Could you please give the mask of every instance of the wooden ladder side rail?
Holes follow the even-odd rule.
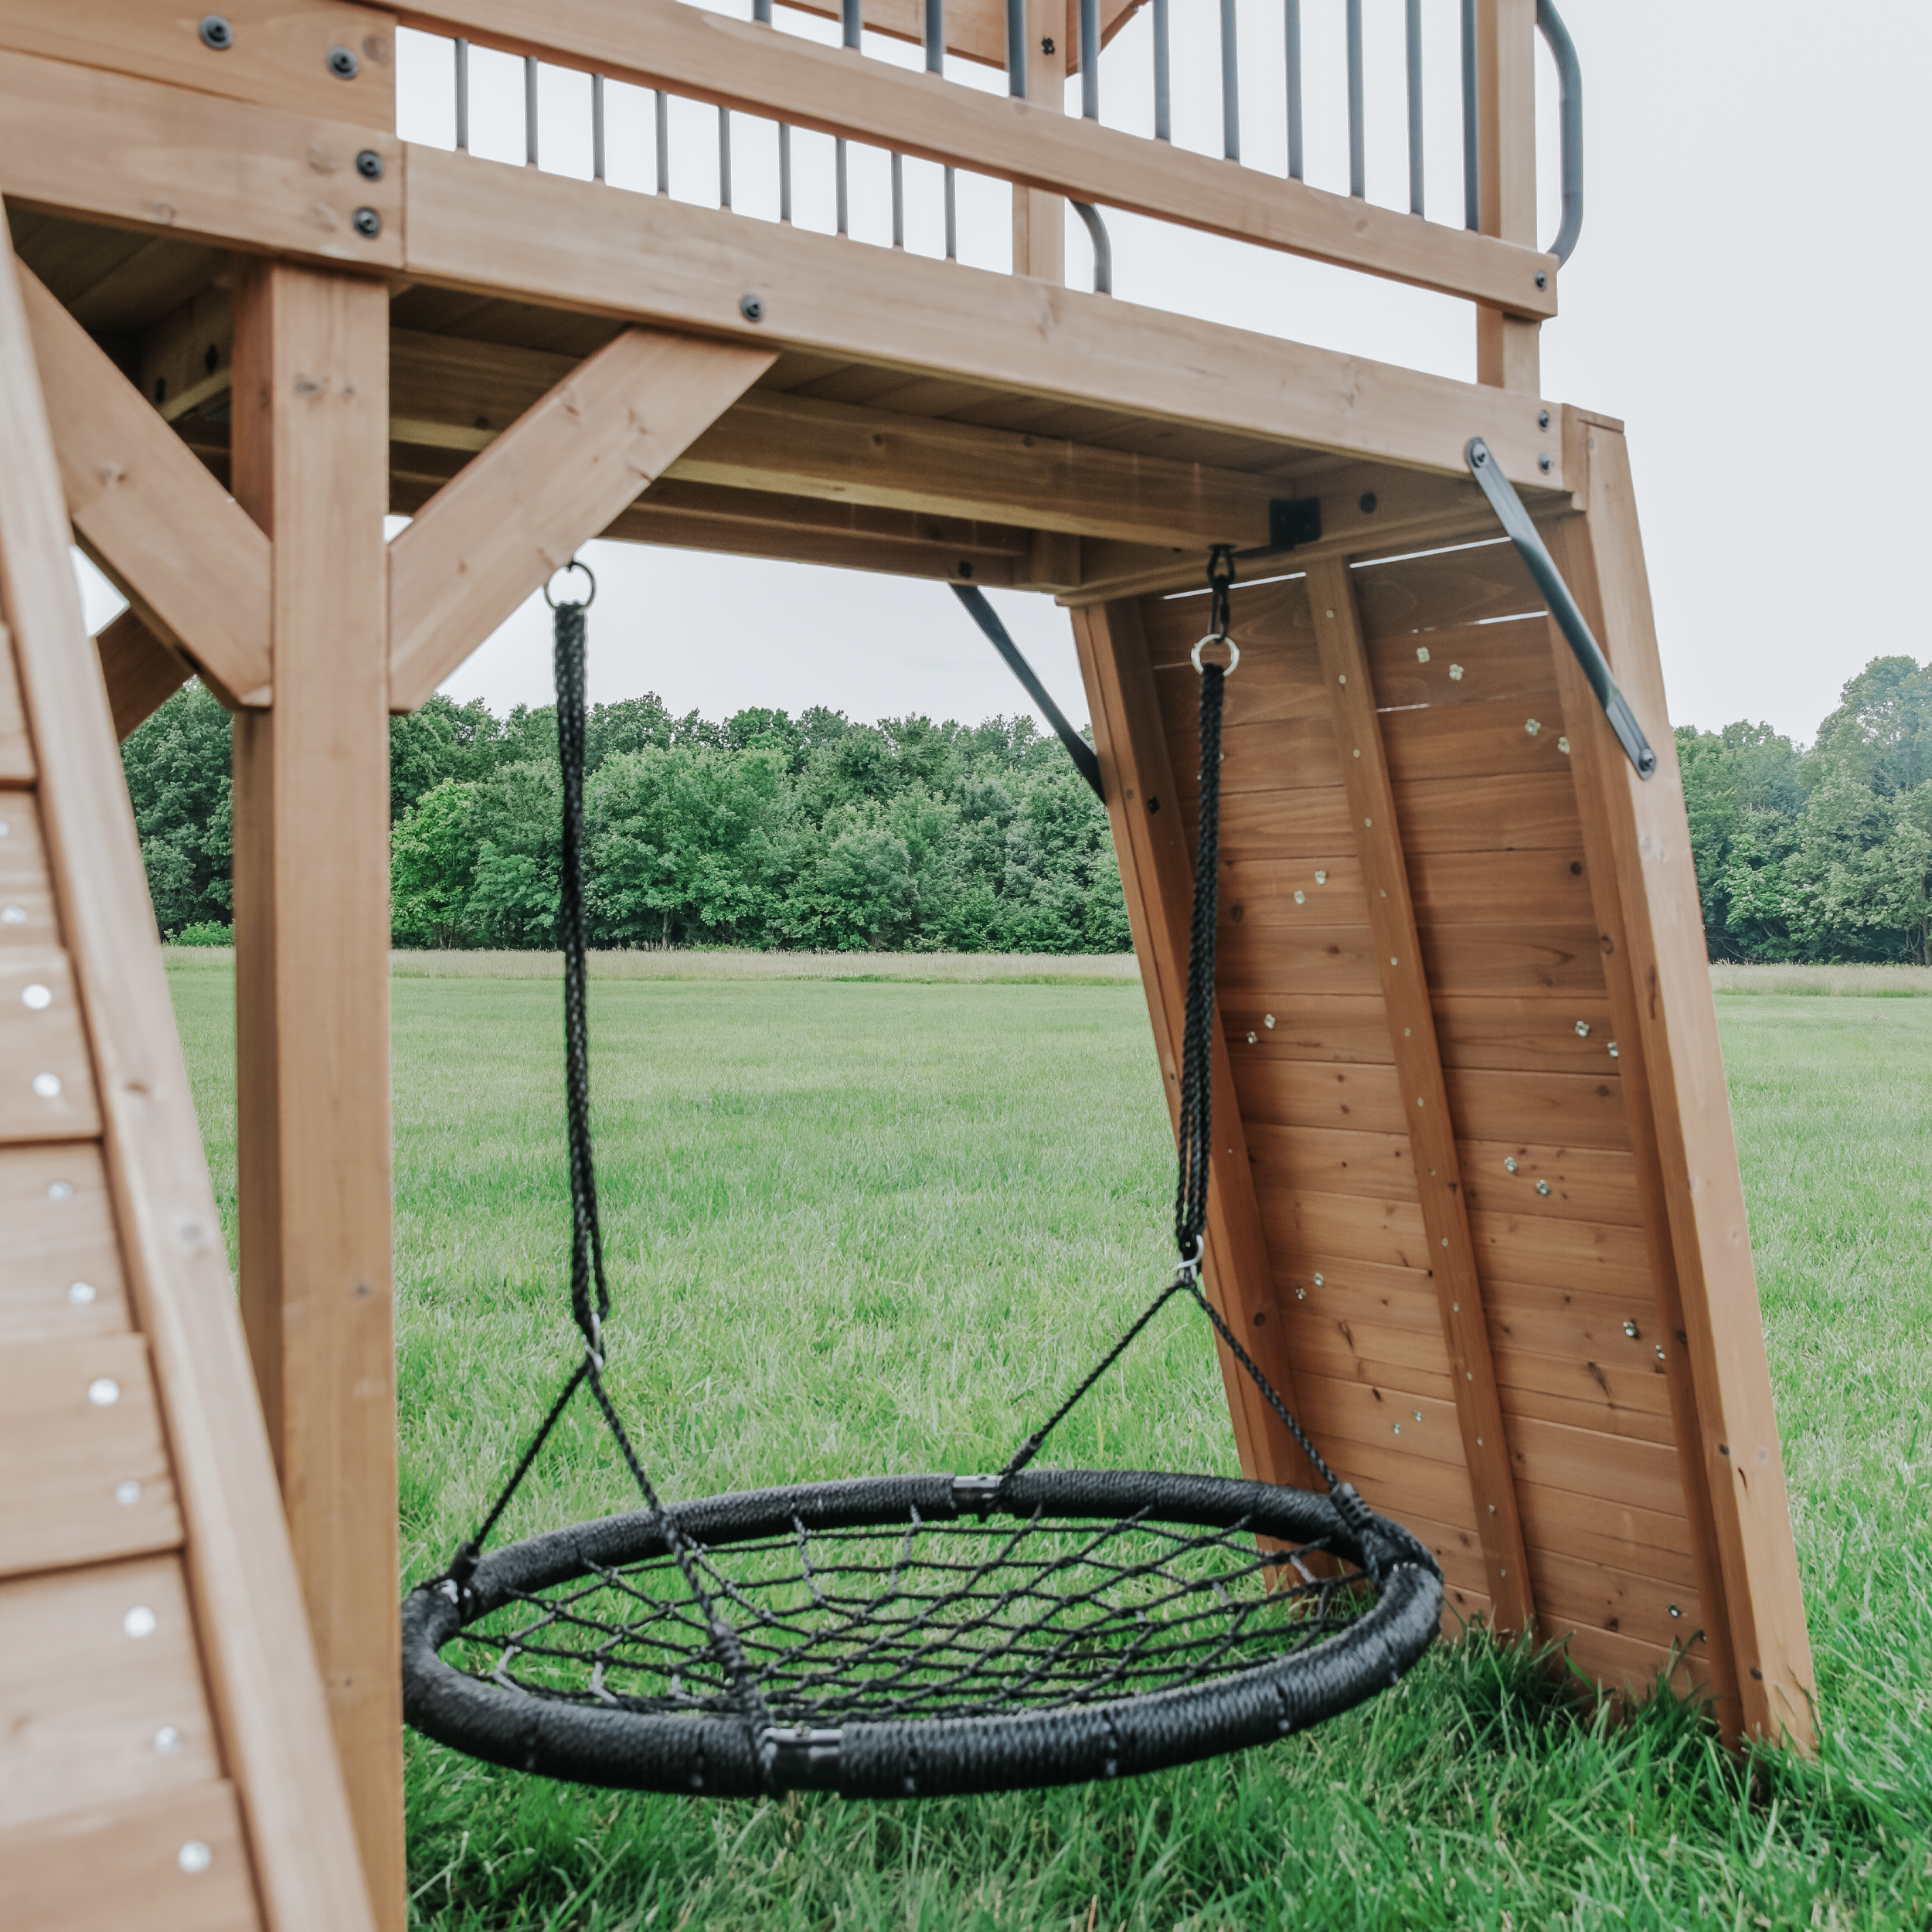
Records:
[[[240,1303],[377,1924],[398,1932],[405,1921],[390,1143],[387,570],[383,520],[387,502],[387,290],[379,279],[274,261],[246,264],[237,291],[233,467],[236,498],[274,541],[274,703],[235,717],[233,811]]]
[[[1138,604],[1125,601],[1071,614],[1107,808],[1171,1118],[1179,1124],[1180,1055],[1187,978],[1193,868]],[[1228,1054],[1217,1015],[1213,1040],[1213,1127],[1203,1284],[1218,1310],[1292,1411],[1301,1418]],[[1253,1479],[1321,1491],[1321,1480],[1257,1388],[1218,1338],[1216,1342],[1243,1472]]]
[[[1628,1082],[1633,1053],[1640,1059],[1648,1117],[1632,1116],[1633,1141],[1654,1141],[1682,1311],[1681,1329],[1696,1400],[1696,1430],[1679,1440],[1689,1488],[1709,1497],[1723,1587],[1713,1601],[1724,1607],[1743,1733],[1814,1749],[1815,1685],[1739,1168],[1681,781],[1668,716],[1626,444],[1621,434],[1600,427],[1590,430],[1589,511],[1554,528],[1555,558],[1659,757],[1655,776],[1640,781],[1619,747],[1566,647],[1554,654],[1572,746],[1580,747],[1579,807],[1608,862],[1591,864],[1597,889],[1614,892],[1620,913],[1634,1024],[1620,1019],[1620,1065]]]
[[[95,655],[84,631],[67,553],[68,518],[10,245],[0,230],[0,594],[14,637],[26,710],[39,759],[39,797],[52,867],[95,1063],[109,1179],[131,1290],[155,1366],[186,1533],[185,1559],[226,1766],[240,1790],[261,1897],[272,1932],[371,1932],[343,1782],[330,1743],[327,1711],[230,1287],[222,1235],[147,899],[145,880]]]
[[[128,598],[145,628],[162,642],[189,657],[230,708],[268,702],[270,545],[264,535],[46,287],[23,267],[19,274],[70,515],[90,554]]]
[[[1310,564],[1307,585],[1374,942],[1395,1069],[1401,1088],[1415,1177],[1488,1590],[1498,1628],[1511,1633],[1534,1630],[1536,1605],[1460,1167],[1457,1141],[1368,655],[1349,567],[1345,559],[1327,558]]]
[[[563,379],[444,486],[389,546],[389,708],[400,713],[416,709],[500,623],[622,512],[776,361],[776,352],[639,329],[627,330]]]

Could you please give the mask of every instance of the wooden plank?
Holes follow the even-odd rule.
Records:
[[[1607,1149],[1464,1140],[1460,1145],[1464,1192],[1472,1210],[1502,1210],[1526,1216],[1580,1219],[1640,1229],[1642,1223],[1634,1156]]]
[[[1532,247],[1536,243],[1536,0],[1476,0],[1480,204],[1481,232]],[[1477,339],[1479,380],[1504,388],[1533,392],[1539,384],[1538,328],[1495,307],[1478,307]]]
[[[1192,895],[1192,866],[1175,814],[1154,809],[1162,792],[1172,795],[1173,779],[1136,605],[1130,602],[1075,611],[1072,623],[1094,723],[1094,741],[1171,1119],[1179,1121],[1181,1045]],[[1284,1347],[1272,1275],[1225,1038],[1216,1021],[1209,1075],[1216,1095],[1202,1285],[1291,1410],[1299,1414],[1294,1368]],[[1216,1349],[1243,1471],[1272,1482],[1319,1486],[1304,1456],[1217,1337]]]
[[[3,625],[0,625],[0,784],[31,784],[36,775],[35,764],[13,664],[10,641]],[[0,878],[4,878],[9,856],[4,846],[0,846]],[[0,800],[12,795],[0,792]],[[0,940],[7,935],[0,930]]]
[[[371,1898],[379,1923],[399,1932],[404,1914],[396,1549],[388,1016],[388,577],[382,522],[386,488],[386,294],[381,284],[277,263],[253,268],[236,291],[236,494],[274,540],[274,706],[236,720],[234,807],[241,1306]]]
[[[1391,1065],[1391,1054],[1379,996],[1340,996],[1296,992],[1258,996],[1230,992],[1223,1008],[1228,1038],[1252,1049],[1238,1056],[1243,1061],[1286,1060],[1352,1065]]]
[[[1471,851],[1574,850],[1581,838],[1573,784],[1566,770],[1526,770],[1502,776],[1398,783],[1394,792],[1410,855]]]
[[[1355,562],[1351,570],[1365,638],[1371,643],[1401,637],[1413,645],[1431,642],[1433,634],[1463,631],[1466,628],[1543,610],[1543,600],[1512,545],[1485,533],[1485,539],[1420,555],[1407,554]]]
[[[1250,1045],[1243,1039],[1233,1059],[1234,1076],[1244,1118],[1288,1126],[1327,1127],[1354,1131],[1406,1134],[1408,1124],[1400,1083],[1391,1065],[1336,1064],[1297,1059],[1264,1057],[1267,1051],[1260,1039]]]
[[[1594,1499],[1587,1509],[1580,1509],[1574,1495],[1525,1481],[1519,1485],[1528,1543],[1532,1549],[1561,1552],[1583,1561],[1636,1570],[1691,1590],[1696,1589],[1697,1566],[1692,1555],[1689,1524],[1682,1515],[1646,1510],[1628,1504]]]
[[[129,597],[145,629],[186,653],[216,689],[236,703],[265,703],[270,675],[268,620],[270,549],[267,539],[39,280],[23,269],[22,287],[43,379],[69,514],[90,552]]]
[[[56,9],[24,0],[0,0],[0,47],[86,67],[109,69],[231,99],[322,117],[351,118],[386,129],[394,124],[393,19],[340,0],[224,0],[223,17],[233,31],[229,46],[210,49],[199,32],[201,14],[155,9],[137,0],[82,0]],[[331,70],[329,53],[345,46],[358,56],[358,71],[345,79]]]
[[[737,304],[747,292],[765,304],[758,334],[794,349],[997,384],[1005,391],[1095,403],[1155,417],[1464,476],[1461,450],[1469,434],[1483,434],[1512,478],[1543,495],[1563,481],[1536,469],[1536,405],[1515,396],[1037,283],[888,250],[855,248],[831,238],[651,196],[614,194],[604,186],[411,146],[408,158],[408,271],[417,279],[735,338],[753,339]],[[1247,372],[1269,369],[1269,382],[1257,386]]]
[[[1521,852],[1427,853],[1411,855],[1408,868],[1418,922],[1427,934],[1439,927],[1544,923],[1568,930],[1590,930],[1595,938],[1589,879],[1580,845],[1571,851],[1541,849]]]
[[[1521,704],[1497,703],[1389,710],[1380,715],[1391,774],[1400,783],[1566,772],[1568,753],[1561,717],[1529,712]]]
[[[1451,1068],[1541,1073],[1567,1072],[1595,1076],[1614,1072],[1621,1063],[1607,1056],[1607,1046],[1617,1032],[1606,996],[1443,998],[1436,1001],[1438,1036],[1446,1063]]]
[[[1696,1402],[1697,1431],[1682,1442],[1694,1513],[1709,1498],[1722,1596],[1704,1591],[1713,1621],[1723,1613],[1731,1640],[1744,1730],[1811,1745],[1815,1685],[1743,1198],[1712,998],[1680,777],[1669,732],[1627,451],[1621,435],[1598,428],[1590,432],[1590,515],[1560,529],[1557,560],[1659,754],[1655,777],[1638,781],[1594,709],[1577,698],[1580,794],[1609,857],[1592,868],[1606,886],[1614,881],[1629,967],[1636,1038],[1645,1077],[1644,1139],[1658,1150],[1656,1175],[1672,1264],[1661,1279],[1678,1299]],[[1573,671],[1560,655],[1556,670],[1568,691]]]
[[[0,790],[0,947],[21,946],[44,947],[58,944],[60,937],[37,804],[32,793],[23,791]],[[3,692],[13,675],[11,652],[0,649],[0,692]]]
[[[1676,1438],[1660,1367],[1626,1372],[1599,1364],[1536,1355],[1517,1355],[1498,1348],[1494,1352],[1504,1413],[1511,1419],[1528,1418],[1673,1448]]]
[[[1623,1372],[1649,1371],[1658,1366],[1655,1351],[1662,1337],[1645,1298],[1590,1294],[1566,1284],[1557,1286],[1498,1281],[1489,1294],[1491,1328],[1498,1350],[1621,1365]]]
[[[1503,701],[1522,707],[1528,716],[1548,706],[1548,715],[1555,716],[1560,702],[1546,645],[1546,624],[1534,615],[1517,621],[1496,619],[1479,624],[1401,631],[1370,640],[1369,655],[1379,706],[1386,710],[1425,705],[1435,709]],[[1515,604],[1522,595],[1521,585],[1514,585],[1503,600]]]
[[[87,1046],[68,959],[57,949],[10,946],[0,947],[0,1142],[94,1138],[102,1130]]]
[[[192,1789],[219,1776],[219,1747],[202,1682],[195,1628],[180,1559],[161,1555],[0,1582],[0,1829],[49,1819],[91,1805]]]
[[[97,662],[82,629],[77,588],[66,553],[67,519],[9,243],[0,243],[0,604],[12,632],[31,728],[44,760],[40,801],[65,933],[76,966],[105,1117],[107,1164],[136,1311],[154,1360],[188,1540],[187,1560],[201,1618],[196,1634],[222,1730],[220,1755],[240,1790],[261,1889],[277,1932],[366,1932],[369,1923],[338,1771],[327,1747],[327,1720],[236,1315],[229,1272]],[[94,1783],[40,1809],[46,1815],[100,1798],[104,1787]],[[83,1651],[90,1682],[104,1682],[92,1638]],[[41,1662],[46,1652],[0,1644],[0,1652]]]
[[[403,152],[385,121],[363,123],[279,111],[52,60],[0,53],[0,182],[9,202],[85,216],[117,226],[250,249],[274,250],[380,271],[403,266]],[[383,178],[371,182],[358,174],[355,157],[366,150],[383,158]],[[380,217],[380,234],[366,237],[353,226],[354,213],[366,206]]]
[[[1556,265],[1551,257],[1393,212],[1062,114],[1057,85],[1042,86],[1030,101],[995,97],[787,36],[781,39],[753,25],[654,0],[553,0],[538,28],[511,0],[422,0],[398,12],[402,23],[477,42],[974,171],[1050,194],[1117,208],[1543,317],[1556,313]]]
[[[260,1923],[233,1787],[213,1781],[192,1788],[114,1804],[93,1804],[0,1833],[0,1889],[22,1926],[59,1927],[61,1932],[124,1932],[132,1924],[147,1932],[250,1932]]]
[[[952,0],[943,15],[948,53],[1003,70],[1007,56],[1005,9],[1002,0]],[[866,32],[923,45],[924,14],[923,0],[871,0],[864,13]],[[1061,30],[1061,71],[1070,77],[1078,70],[1078,0],[1066,0]],[[1102,46],[1107,45],[1137,9],[1142,0],[1103,0],[1099,10]],[[841,18],[839,0],[799,0],[798,10],[831,19]]]
[[[1624,1107],[1619,1079],[1614,1072],[1595,1075],[1493,1070],[1460,1067],[1451,1062],[1447,1075],[1451,1106],[1461,1130],[1470,1139],[1509,1138],[1512,1131],[1532,1140],[1571,1142],[1587,1147],[1625,1150],[1631,1145],[1630,1124]]]
[[[1708,1688],[1709,1666],[1701,1658],[1665,1650],[1609,1631],[1580,1628],[1569,1635],[1564,1646],[1566,1658],[1581,1676],[1617,1694],[1642,1700],[1654,1694],[1660,1681],[1667,1681],[1675,1695],[1689,1699]]]
[[[157,635],[131,607],[120,614],[94,637],[117,739],[124,740],[195,675],[193,667]]]
[[[1576,1496],[1640,1508],[1662,1515],[1682,1515],[1683,1501],[1676,1449],[1531,1418],[1517,1417],[1509,1424],[1512,1461],[1519,1481],[1532,1481]]]
[[[1036,114],[1056,115],[1063,111],[1065,48],[1053,48],[1056,36],[1063,42],[1067,36],[1064,0],[1022,0],[1024,33],[1022,43],[1023,66],[1016,86],[1009,72],[1009,89]],[[1013,273],[1057,284],[1064,284],[1066,212],[1060,195],[1015,183],[1012,195],[1012,263]]]
[[[5,1493],[0,1504],[0,1577],[179,1547],[182,1534],[145,1342],[137,1335],[124,1335],[16,1345],[0,1350],[0,1458],[9,1472]]]
[[[130,1325],[124,1279],[106,1176],[98,1147],[87,1142],[0,1148],[0,1346],[38,1339],[91,1338],[124,1332]]]
[[[1574,1219],[1471,1209],[1471,1225],[1484,1278],[1508,1279],[1528,1283],[1555,1282],[1600,1296],[1626,1295],[1641,1305],[1651,1292],[1648,1252],[1640,1230]]]
[[[1414,1198],[1415,1185],[1411,1148],[1407,1134],[1256,1124],[1249,1129],[1250,1153],[1259,1174],[1275,1187],[1302,1188],[1328,1193]]]
[[[1335,733],[1359,855],[1411,1156],[1422,1241],[1400,1259],[1417,1267],[1425,1254],[1436,1287],[1455,1402],[1453,1409],[1481,1532],[1489,1590],[1501,1628],[1530,1630],[1536,1615],[1483,1306],[1475,1245],[1461,1190],[1454,1119],[1434,1029],[1430,977],[1415,920],[1383,717],[1379,715],[1350,570],[1336,562],[1311,564],[1308,583]]]
[[[632,329],[594,355],[443,488],[389,546],[390,708],[405,712],[419,706],[498,624],[624,508],[775,359],[774,353]]]

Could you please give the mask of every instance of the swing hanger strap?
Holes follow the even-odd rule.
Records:
[[[1240,649],[1231,636],[1230,594],[1235,576],[1236,552],[1231,544],[1212,546],[1207,575],[1211,593],[1210,629],[1194,646],[1190,658],[1198,674],[1206,672],[1202,653],[1204,648],[1214,644],[1226,647],[1230,661],[1221,668],[1230,675],[1239,666]]]
[[[590,566],[575,558],[552,573],[551,579],[546,579],[542,590],[546,603],[553,610],[560,608],[558,600],[552,594],[551,582],[556,577],[564,576],[573,572],[580,572],[589,582],[589,594],[575,607],[587,611],[594,601],[597,590],[597,580]]]

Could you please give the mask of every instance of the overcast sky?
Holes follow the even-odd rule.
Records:
[[[1903,0],[1825,10],[1787,0],[1560,0],[1585,75],[1587,219],[1562,285],[1563,315],[1543,329],[1543,394],[1622,417],[1628,426],[1674,722],[1711,727],[1744,715],[1808,739],[1846,678],[1878,653],[1932,655],[1924,617],[1910,596],[1927,511],[1926,224],[1919,184],[1932,9]],[[592,696],[603,701],[655,689],[675,711],[828,704],[861,719],[914,712],[970,719],[1023,706],[1024,696],[940,584],[717,556],[597,543],[587,550],[603,586],[592,631]],[[1466,304],[1114,213],[1116,296],[1470,379],[1475,326]],[[1400,0],[1366,0],[1369,199],[1406,205]],[[1429,211],[1454,221],[1461,203],[1455,0],[1424,0]],[[1308,179],[1346,190],[1340,0],[1304,0]],[[546,613],[534,600],[475,654],[446,689],[497,707],[549,699]],[[1280,7],[1276,0],[1240,0],[1244,158],[1284,168]],[[1043,596],[995,592],[995,601],[1068,712],[1087,716],[1066,615]],[[1205,0],[1175,5],[1175,139],[1184,146],[1219,148],[1214,44],[1184,31]],[[400,67],[405,137],[451,142],[448,43],[405,34]],[[519,63],[474,56],[473,148],[522,160]],[[578,77],[546,73],[542,114],[544,163],[588,175],[587,88]],[[1111,46],[1103,70],[1104,119],[1151,131],[1145,15]],[[716,116],[683,103],[673,124],[672,193],[716,205]],[[611,90],[611,178],[618,187],[653,185],[648,96]],[[961,191],[961,259],[1004,270],[1009,256],[1004,189],[967,181]],[[735,117],[734,204],[745,213],[776,214],[770,130]],[[794,136],[799,225],[832,227],[830,142]],[[854,154],[852,229],[859,246],[889,240],[885,157]],[[938,170],[908,164],[908,246],[940,253]],[[1554,70],[1539,67],[1543,238],[1557,224]],[[1086,286],[1091,261],[1077,223],[1069,220],[1068,281]],[[781,12],[788,28],[830,39],[834,24]],[[1002,77],[955,63],[958,78],[997,88]],[[877,41],[868,50],[911,64],[913,50]]]

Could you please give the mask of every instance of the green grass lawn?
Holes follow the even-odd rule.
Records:
[[[1477,1640],[1437,1648],[1400,1689],[1314,1733],[1238,1757],[1102,1788],[904,1805],[701,1801],[580,1791],[494,1771],[412,1737],[407,1747],[414,1912],[434,1927],[1158,1928],[1932,1926],[1932,1192],[1927,1178],[1932,1000],[1753,995],[1719,999],[1823,1704],[1820,1760],[1728,1760],[1692,1712],[1661,1702],[1626,1723],[1579,1716],[1544,1673]],[[758,978],[600,981],[593,986],[594,1070],[607,1240],[620,1320],[610,1336],[613,1385],[668,1495],[877,1470],[995,1467],[1158,1284],[1167,1257],[1172,1158],[1139,990],[1134,984],[857,983]],[[567,1235],[555,981],[423,977],[394,984],[403,1580],[435,1574],[473,1522],[574,1356],[562,1262]],[[1174,1308],[1055,1440],[1063,1460],[1232,1471],[1231,1440],[1204,1323]],[[225,960],[181,958],[172,977],[217,1184],[233,1236],[232,983]],[[630,1504],[614,1454],[583,1408],[570,1420],[504,1528],[508,1536]]]

